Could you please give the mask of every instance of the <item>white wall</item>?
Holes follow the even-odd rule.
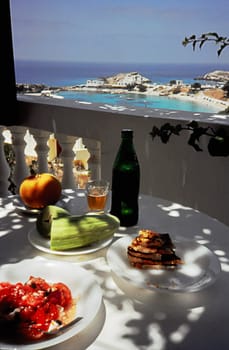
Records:
[[[187,144],[188,136],[187,132],[177,137],[172,137],[168,144],[164,144],[158,139],[152,140],[149,134],[153,125],[160,126],[168,121],[175,124],[180,123],[185,123],[195,118],[201,120],[205,119],[206,125],[217,128],[222,121],[215,120],[207,114],[197,115],[188,112],[154,111],[148,111],[147,118],[144,114],[128,111],[121,112],[101,109],[94,106],[85,106],[77,107],[68,101],[57,101],[43,101],[38,99],[39,103],[34,103],[29,99],[21,98],[20,106],[20,125],[52,131],[54,119],[57,128],[57,132],[89,138],[101,141],[102,145],[102,176],[110,180],[112,171],[112,165],[120,143],[121,128],[132,128],[134,132],[134,141],[141,167],[141,192],[174,201],[194,208],[204,212],[216,218],[229,225],[228,207],[229,197],[228,179],[229,175],[229,164],[228,157],[213,157],[208,154],[207,147],[208,137],[201,138],[204,152],[197,152]],[[228,129],[227,120],[223,126]]]

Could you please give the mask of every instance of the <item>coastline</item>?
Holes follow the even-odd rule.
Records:
[[[167,85],[155,84],[143,92],[134,90],[135,91],[130,91],[126,89],[122,88],[114,88],[116,87],[108,88],[97,88],[82,86],[66,87],[55,89],[50,88],[49,92],[47,93],[42,92],[38,93],[26,93],[26,95],[41,96],[52,98],[62,99],[65,97],[58,95],[61,91],[78,92],[88,92],[116,94],[131,94],[135,95],[137,94],[145,96],[156,96],[158,97],[163,96],[170,99],[176,99],[181,101],[201,104],[205,106],[214,107],[219,112],[228,108],[229,108],[229,99],[224,100],[215,98],[207,95],[202,91],[197,92],[194,94],[190,94],[185,92],[175,93],[177,94],[171,93],[171,87]]]
[[[147,96],[165,96],[168,98],[175,99],[183,101],[187,101],[201,104],[207,106],[212,106],[216,107],[220,111],[229,107],[229,99],[226,101],[207,96],[202,91],[198,92],[197,93],[192,95],[183,93],[177,94],[170,94],[170,92],[167,96],[166,92],[162,94],[158,91],[149,91],[145,92],[137,92],[139,93]],[[165,88],[165,86],[162,87]]]
[[[198,83],[192,84],[186,84],[181,80],[173,80],[165,84],[153,83],[147,78],[141,75],[137,72],[131,72],[129,73],[120,73],[116,75],[105,78],[87,80],[84,84],[69,86],[49,86],[42,84],[17,84],[17,89],[18,93],[49,98],[64,99],[78,99],[72,94],[77,93],[88,93],[117,95],[141,95],[148,97],[152,96],[159,97],[164,97],[168,99],[201,105],[207,108],[213,109],[213,113],[222,112],[229,109],[229,99],[226,91],[224,91],[222,82],[216,82],[212,85],[207,83],[203,84]],[[130,100],[135,98],[128,97],[125,99]],[[70,95],[65,96],[66,92]],[[148,103],[147,99],[145,102]]]
[[[170,98],[177,99],[179,100],[192,102],[201,104],[207,106],[213,106],[217,108],[219,112],[229,107],[229,100],[227,101],[225,101],[210,97],[206,96],[203,92],[198,92],[198,93],[192,96],[190,95],[179,94],[175,95],[170,95],[166,97]],[[157,96],[159,96],[158,93]]]
[[[170,94],[165,97],[182,101],[187,102],[197,103],[209,107],[214,107],[216,110],[216,112],[220,112],[228,108],[229,108],[229,101],[224,101],[204,95],[201,91],[193,96],[181,94]],[[156,96],[158,97],[163,96],[158,92],[154,91],[146,92],[141,92],[121,90],[115,92],[107,89],[93,89],[89,88],[85,89],[80,89],[68,90],[64,89],[64,91],[70,91],[74,92],[74,91],[102,93],[119,94],[139,94],[147,96]],[[63,96],[56,94],[59,92],[51,93],[46,95],[42,93],[28,92],[24,94],[30,96],[35,96],[58,99],[64,99]]]

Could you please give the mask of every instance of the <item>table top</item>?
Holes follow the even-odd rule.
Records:
[[[111,246],[102,249],[89,254],[66,256],[45,253],[35,248],[28,240],[28,234],[35,226],[36,217],[25,213],[16,207],[13,201],[14,197],[0,198],[0,264],[16,263],[24,259],[42,258],[73,263],[93,273],[94,278],[102,290],[102,302],[97,313],[91,323],[78,334],[61,344],[49,347],[49,349],[63,349],[63,343],[66,350],[81,350],[85,349],[94,350],[120,350],[124,349],[133,350],[170,350],[174,349],[191,350],[198,348],[209,350],[217,348],[226,349],[229,344],[228,334],[229,310],[228,296],[229,292],[229,228],[215,219],[193,209],[155,197],[140,194],[139,203],[139,221],[137,226],[128,228],[120,228],[116,234],[113,244],[120,238],[127,235],[137,235],[139,229],[150,229],[160,232],[168,232],[173,237],[180,237],[201,245],[210,250],[220,263],[221,271],[214,283],[196,292],[165,292],[158,290],[151,290],[134,284],[114,273],[107,262],[107,251]],[[70,191],[65,191],[64,201],[66,209],[75,214],[85,213],[87,209],[86,202],[83,191]]]

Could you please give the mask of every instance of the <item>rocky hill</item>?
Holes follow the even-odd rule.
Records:
[[[201,77],[196,78],[196,80],[208,80],[221,82],[226,83],[228,80],[229,82],[229,71],[225,71],[217,70],[216,71],[210,72],[206,74]]]
[[[129,72],[127,73],[119,73],[113,76],[103,78],[105,83],[105,84],[114,85],[118,85],[123,83],[126,84],[129,82],[131,84],[135,84],[133,83],[140,84],[149,83],[150,81],[151,80],[143,76],[137,72]]]

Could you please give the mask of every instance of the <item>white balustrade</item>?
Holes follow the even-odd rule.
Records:
[[[38,171],[40,173],[45,173],[49,172],[48,165],[48,161],[47,161],[49,149],[47,142],[50,134],[51,133],[40,130],[36,130],[34,135],[37,143],[35,149],[37,153]]]
[[[0,197],[4,197],[10,194],[9,190],[8,189],[10,184],[8,180],[10,175],[10,169],[7,161],[5,156],[4,147],[4,143],[5,139],[3,135],[4,127],[0,126],[0,170]]]
[[[90,151],[89,168],[91,179],[100,179],[101,177],[101,142],[94,140],[88,139],[84,139],[84,143],[88,150]]]
[[[15,165],[13,171],[10,172],[10,168],[5,156],[4,147],[5,138],[2,133],[5,129],[5,127],[0,127],[0,196],[3,197],[12,194],[9,190],[10,181],[8,180],[11,174],[12,180],[16,187],[16,194],[18,192],[21,181],[26,177],[30,175],[30,168],[32,160],[37,161],[37,170],[39,173],[44,172],[52,172],[59,177],[62,183],[62,187],[75,189],[77,187],[76,170],[74,163],[76,152],[75,148],[76,142],[79,138],[62,134],[55,135],[57,138],[62,150],[59,158],[55,159],[52,163],[52,169],[50,170],[48,160],[49,150],[50,150],[48,142],[50,136],[50,132],[36,129],[30,129],[23,127],[13,126],[8,129],[12,136],[12,140],[6,142],[12,143],[12,147],[15,155]],[[99,141],[88,139],[83,140],[85,147],[89,150],[90,156],[88,162],[89,168],[88,170],[91,178],[101,178],[101,144]]]
[[[25,158],[25,149],[26,143],[24,138],[25,136],[26,129],[23,127],[15,127],[15,126],[10,128],[12,135],[12,142],[15,154],[15,166],[12,177],[14,182],[16,186],[16,193],[18,193],[20,185],[20,184],[25,177],[29,176],[29,169],[26,163]]]
[[[73,172],[73,162],[74,156],[73,147],[77,138],[61,134],[58,134],[57,137],[62,149],[60,156],[62,160],[63,164],[63,173],[62,184],[62,188],[70,188],[75,189],[76,187],[76,181]]]

